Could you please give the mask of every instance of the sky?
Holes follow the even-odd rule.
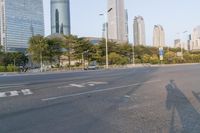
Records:
[[[154,25],[158,24],[162,25],[165,31],[166,44],[172,46],[173,46],[175,38],[179,37],[186,40],[187,35],[191,33],[193,29],[200,24],[200,0],[125,0],[125,8],[128,9],[129,22],[129,40],[131,44],[133,41],[133,21],[134,17],[139,15],[143,17],[145,22],[146,35],[146,39],[147,45],[152,45],[153,31]],[[71,0],[70,6],[71,14],[71,28],[72,34],[81,37],[102,37],[102,25],[105,21],[105,17],[99,16],[100,13],[105,13],[107,6],[107,0]],[[45,28],[45,35],[50,35],[50,0],[43,0],[44,4]],[[189,32],[182,33],[187,30]]]

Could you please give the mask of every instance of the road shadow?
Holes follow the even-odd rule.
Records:
[[[174,80],[171,80],[169,84],[167,85],[166,86],[167,91],[166,108],[171,111],[171,117],[169,133],[175,133],[179,132],[184,133],[199,133],[200,131],[200,113],[196,110],[188,99],[178,86],[176,84]],[[177,117],[180,119],[180,123],[177,123]],[[179,126],[177,127],[177,125],[181,125]],[[181,126],[182,129],[180,129]],[[178,128],[179,127],[179,130]]]

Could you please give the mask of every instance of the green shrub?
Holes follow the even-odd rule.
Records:
[[[5,67],[4,66],[0,66],[0,72],[5,72]]]

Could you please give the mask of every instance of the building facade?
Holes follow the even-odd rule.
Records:
[[[181,40],[179,39],[175,39],[174,42],[174,48],[181,48]]]
[[[117,42],[128,42],[127,27],[126,22],[127,24],[126,20],[127,22],[127,17],[125,8],[124,4],[124,0],[108,0],[108,10],[112,8],[112,9],[108,14],[108,38],[113,40],[117,40]]]
[[[190,46],[190,50],[200,50],[200,26],[197,26],[197,27],[193,29],[193,31],[191,35]]]
[[[144,20],[142,16],[138,16],[134,18],[133,30],[134,36],[134,45],[144,45],[145,47],[146,43],[146,39],[145,30],[145,25]]]
[[[164,47],[165,45],[165,33],[163,27],[160,25],[156,25],[154,26],[153,37],[153,46],[155,47],[159,47],[157,48],[161,47]]]
[[[70,16],[70,0],[51,0],[51,33],[53,34],[57,33],[58,34],[70,35],[71,33]]]
[[[29,47],[28,42],[31,36],[38,34],[43,35],[44,35],[44,24],[43,5],[43,1],[41,0],[0,0],[0,39],[1,45],[3,45],[5,51],[19,51],[23,52]]]

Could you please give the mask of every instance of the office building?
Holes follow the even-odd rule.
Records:
[[[108,13],[108,38],[112,40],[117,40],[117,42],[128,42],[127,27],[126,23],[127,19],[126,11],[124,5],[124,0],[108,0],[108,10],[111,9],[113,9],[109,12]]]
[[[193,31],[191,35],[190,46],[190,50],[200,50],[200,26],[197,26],[197,27],[193,29]]]
[[[4,50],[9,52],[12,51],[19,51],[23,52],[29,47],[28,42],[30,37],[37,34],[44,35],[44,26],[43,5],[43,1],[41,0],[0,0],[0,41],[4,48]]]
[[[179,39],[175,39],[174,42],[174,48],[181,48],[181,40]]]
[[[134,18],[133,30],[134,36],[134,45],[144,45],[144,46],[146,45],[145,30],[145,25],[144,20],[142,16],[138,16]]]
[[[159,47],[164,47],[165,45],[165,35],[163,27],[160,25],[156,25],[154,26],[153,37],[153,46],[156,47],[161,48]]]
[[[60,34],[69,35],[71,34],[70,17],[70,0],[51,0],[51,33],[53,34],[57,34],[55,33]]]

